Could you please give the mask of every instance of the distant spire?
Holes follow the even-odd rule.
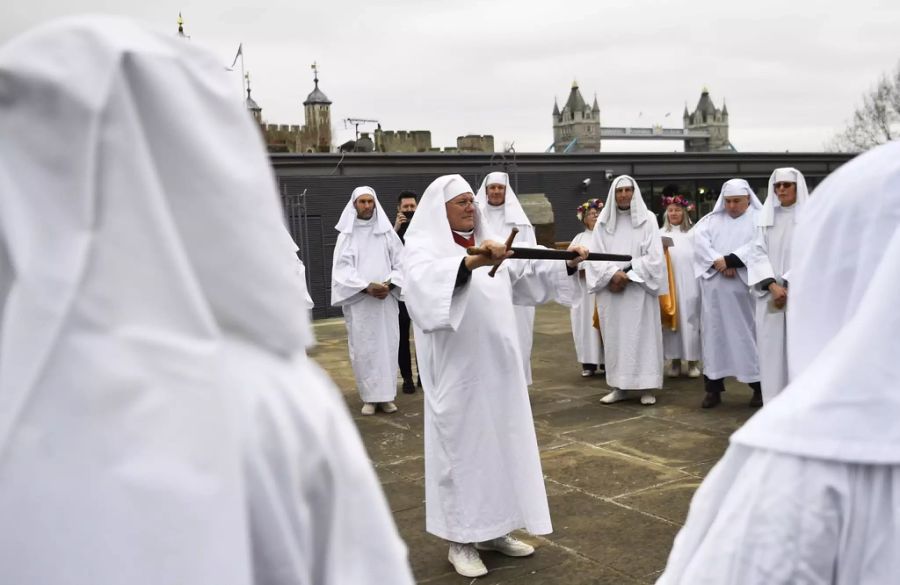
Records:
[[[177,34],[179,37],[189,39],[190,37],[185,34],[183,26],[184,22],[181,11],[179,13],[177,23],[178,27]]]
[[[723,99],[723,104],[722,115],[724,116],[728,116],[728,112],[726,103],[724,97]]]
[[[686,100],[685,102],[683,116],[683,118],[688,118],[689,116],[688,106]]]
[[[572,89],[576,89],[579,87],[578,84],[577,79],[573,79],[572,85]]]
[[[555,116],[559,116],[560,112],[558,106],[558,102],[556,96],[554,98],[554,102],[553,115]]]
[[[315,88],[318,88],[318,71],[317,62],[314,61],[311,66],[311,67],[314,72],[314,78]]]
[[[703,88],[702,86],[702,94],[707,94],[709,93],[709,89],[708,85],[707,85],[704,84]]]
[[[592,112],[599,112],[599,106],[598,104],[596,92],[594,94],[594,99],[592,108]]]

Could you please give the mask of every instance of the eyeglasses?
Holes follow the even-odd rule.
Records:
[[[475,206],[475,199],[465,199],[458,201],[452,202],[452,204],[460,208],[464,209],[470,206]]]
[[[795,185],[795,183],[793,182],[777,182],[773,184],[774,189],[788,188]]]

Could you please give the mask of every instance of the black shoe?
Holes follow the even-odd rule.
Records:
[[[753,408],[758,408],[763,406],[763,400],[761,390],[754,390],[752,398],[749,402],[749,406]]]
[[[411,380],[404,380],[402,388],[403,393],[408,394],[414,394],[416,390],[415,391],[415,386]]]
[[[715,407],[721,403],[721,397],[719,392],[713,392],[707,391],[704,399],[701,405],[702,408],[706,409]]]
[[[416,385],[418,388],[422,388],[421,378],[419,376],[417,379]]]

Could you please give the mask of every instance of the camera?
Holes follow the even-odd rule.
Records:
[[[611,170],[605,170],[604,174],[606,181],[610,181],[612,180],[614,176],[614,172]]]

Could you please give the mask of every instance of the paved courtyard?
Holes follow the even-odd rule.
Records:
[[[689,502],[698,484],[726,449],[728,436],[754,412],[747,406],[751,393],[745,385],[729,381],[722,406],[710,411],[701,410],[702,379],[667,379],[655,406],[645,407],[635,401],[603,406],[598,400],[609,390],[602,377],[582,378],[575,358],[567,308],[551,304],[537,309],[533,357],[534,383],[530,393],[554,531],[545,537],[521,536],[538,548],[532,559],[511,559],[491,553],[481,553],[490,574],[473,581],[480,584],[563,585],[600,584],[627,585],[653,583],[663,568],[674,537],[686,516]],[[316,324],[319,343],[312,356],[327,370],[343,392],[381,480],[400,531],[410,548],[410,560],[418,584],[463,584],[472,581],[456,574],[446,559],[447,545],[424,531],[423,398],[420,390],[414,395],[397,394],[398,413],[365,417],[359,414],[360,405],[348,359],[344,323],[339,319]]]

